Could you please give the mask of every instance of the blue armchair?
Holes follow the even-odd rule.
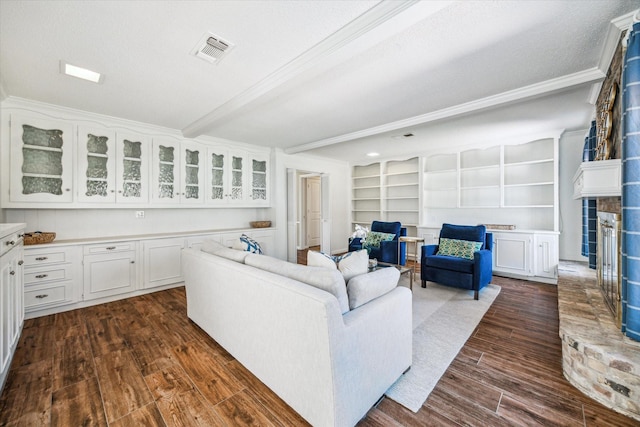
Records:
[[[379,261],[387,263],[405,265],[406,261],[406,242],[398,243],[399,236],[406,236],[407,232],[406,228],[401,226],[401,222],[393,222],[373,221],[370,230],[372,232],[379,232],[395,234],[395,238],[390,241],[382,241],[379,248],[370,248],[369,258],[375,258]],[[349,252],[353,251],[362,250],[364,241],[359,238],[350,239],[349,246]],[[398,262],[398,250],[400,253],[400,262]]]
[[[462,240],[482,243],[479,250],[473,253],[473,259],[469,259],[453,256],[438,254],[439,245],[424,245],[422,249],[421,270],[422,288],[426,287],[426,281],[430,281],[445,285],[466,289],[474,290],[474,299],[478,301],[479,290],[491,282],[492,276],[492,256],[493,242],[492,233],[486,233],[486,227],[482,225],[474,226],[443,224],[440,234],[440,238]]]

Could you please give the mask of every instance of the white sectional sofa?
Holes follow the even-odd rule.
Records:
[[[183,250],[182,258],[187,298],[188,316],[313,426],[353,426],[360,420],[392,384],[410,367],[412,359],[412,316],[411,291],[405,287],[397,287],[351,310],[343,279],[338,270],[297,265],[274,258],[226,248],[212,253],[191,249]],[[380,270],[350,279],[349,286],[380,287],[380,283],[389,280],[398,282],[397,269]],[[353,306],[363,303],[362,298],[352,298]]]

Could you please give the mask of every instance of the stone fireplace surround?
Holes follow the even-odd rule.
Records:
[[[634,419],[640,421],[640,343],[625,337],[617,326],[606,304],[596,281],[596,271],[588,268],[585,263],[563,261],[560,266],[560,277],[558,282],[559,334],[562,341],[563,367],[564,375],[570,383],[587,395],[602,404]]]

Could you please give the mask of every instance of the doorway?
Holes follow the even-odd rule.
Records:
[[[288,241],[288,260],[293,263],[298,261],[298,251],[307,249],[311,247],[326,252],[330,252],[330,228],[331,224],[329,206],[329,175],[320,172],[304,171],[293,169],[287,169],[287,193],[288,199],[287,203]]]

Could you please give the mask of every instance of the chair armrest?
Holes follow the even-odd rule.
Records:
[[[358,237],[354,238],[350,238],[349,240],[348,249],[349,247],[349,252],[356,251],[362,249],[362,239]]]
[[[477,291],[479,288],[480,283],[487,283],[491,280],[492,274],[492,253],[490,250],[484,249],[474,253],[474,267],[475,271],[474,278],[474,287]]]
[[[434,255],[436,254],[438,249],[438,245],[423,245],[422,248],[422,259],[426,256]]]

